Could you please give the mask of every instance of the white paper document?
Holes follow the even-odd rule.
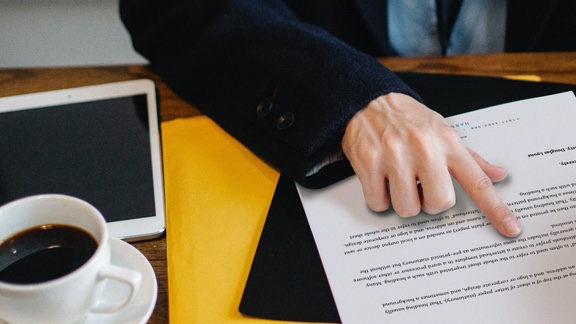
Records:
[[[423,214],[413,218],[402,219],[392,211],[374,213],[367,208],[358,179],[353,177],[321,190],[298,189],[343,323],[566,323],[576,321],[576,98],[572,92],[558,94],[496,106],[448,118],[448,122],[461,136],[465,144],[492,163],[504,167],[509,174],[506,180],[495,185],[501,197],[523,224],[523,233],[515,239],[506,238],[498,233],[456,183],[457,204],[452,209],[434,216]]]

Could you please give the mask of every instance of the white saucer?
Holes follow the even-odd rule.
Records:
[[[111,252],[111,264],[138,271],[142,274],[142,280],[140,288],[131,303],[122,310],[118,312],[110,314],[89,314],[85,320],[85,324],[105,324],[112,323],[135,324],[146,323],[150,317],[155,306],[157,295],[157,281],[154,271],[149,262],[140,251],[135,248],[131,245],[121,240],[114,238],[110,238]],[[120,300],[126,296],[128,288],[124,285],[115,281],[109,280],[103,294],[102,298],[106,301]]]
[[[110,314],[88,314],[83,324],[114,324],[118,323],[127,324],[142,324],[147,322],[151,315],[155,306],[157,295],[157,282],[154,270],[148,261],[142,253],[131,245],[121,240],[114,238],[110,238],[111,252],[111,264],[138,271],[142,274],[142,280],[141,285],[136,295],[129,305],[122,310],[118,312]],[[128,293],[128,288],[123,284],[109,279],[106,285],[102,298],[105,302],[112,302],[118,300],[122,300]],[[0,319],[0,324],[7,324],[7,323]]]

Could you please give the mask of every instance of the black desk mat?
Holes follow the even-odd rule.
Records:
[[[281,175],[272,201],[239,308],[240,312],[246,315],[261,318],[308,322],[340,322],[339,317],[317,249],[295,186],[293,181],[286,176]],[[499,78],[409,73],[397,73],[403,80],[422,96],[427,106],[446,116],[513,101],[568,91],[576,91],[576,86],[554,83],[517,81]]]

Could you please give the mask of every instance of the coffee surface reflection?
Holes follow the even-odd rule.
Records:
[[[7,283],[22,284],[31,284],[44,282],[64,276],[80,267],[94,254],[98,245],[92,235],[81,229],[70,225],[47,224],[28,229],[12,236],[0,243],[0,281]]]

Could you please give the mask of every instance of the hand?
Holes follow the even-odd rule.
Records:
[[[505,236],[512,237],[519,235],[522,229],[520,223],[499,197],[492,183],[505,179],[507,173],[504,169],[490,164],[477,154],[464,146],[458,135],[446,122],[442,116],[428,108],[411,97],[400,93],[390,93],[376,99],[349,121],[342,142],[342,148],[359,178],[367,204],[373,211],[383,211],[389,208],[391,202],[397,214],[403,217],[411,217],[417,215],[421,210],[429,214],[436,214],[451,208],[455,203],[455,194],[451,178],[452,175],[476,205],[491,222],[494,227]]]

